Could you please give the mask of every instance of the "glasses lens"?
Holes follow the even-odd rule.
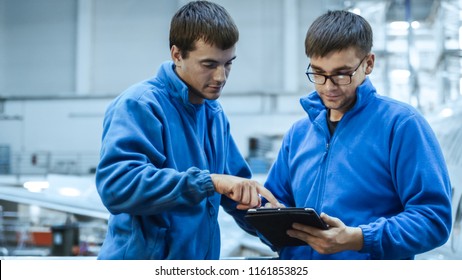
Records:
[[[332,75],[331,78],[335,83],[335,84],[340,85],[347,85],[351,83],[351,76],[349,75]]]
[[[312,82],[316,84],[324,84],[325,82],[325,77],[323,75],[319,75],[312,73],[306,73],[308,77],[308,79]]]

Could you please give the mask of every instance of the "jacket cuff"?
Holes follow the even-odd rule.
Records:
[[[204,193],[208,196],[213,196],[215,193],[215,188],[212,181],[210,174],[210,171],[206,170],[201,170],[195,167],[189,169],[189,171],[193,174],[196,179],[195,185],[196,183],[198,187],[199,185],[199,190]]]
[[[367,225],[361,225],[358,227],[362,230],[363,238],[363,246],[361,250],[358,252],[369,254],[374,260],[374,253],[373,255],[374,250],[373,246],[374,242],[373,237],[373,231],[371,226]]]

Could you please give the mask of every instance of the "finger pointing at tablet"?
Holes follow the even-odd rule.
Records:
[[[259,183],[256,181],[248,179],[230,175],[218,174],[210,174],[216,191],[221,194],[225,195],[235,201],[239,203],[237,207],[238,209],[243,210],[257,207],[261,206],[261,196],[268,200],[271,203],[276,205],[280,205],[280,204],[270,191],[269,191]]]

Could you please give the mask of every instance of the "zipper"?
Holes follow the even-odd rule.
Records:
[[[325,151],[323,157],[323,163],[325,159],[326,159],[329,152],[330,144],[329,140],[327,140],[327,142],[325,146]]]
[[[193,106],[194,113],[193,116],[193,121],[195,129],[194,134],[197,142],[199,146],[199,150],[201,151],[203,162],[205,164],[205,168],[209,170],[211,169],[210,162],[206,152],[207,145],[205,143],[206,139],[207,141],[208,126],[208,122],[205,109],[206,104],[203,104],[204,108],[200,108],[204,111],[199,113],[204,115],[203,116],[205,123],[205,127],[203,127],[203,130],[199,131],[199,123],[198,110],[197,108]]]
[[[324,155],[323,155],[320,168],[320,186],[319,184],[320,189],[318,193],[316,204],[316,209],[319,209],[319,211],[322,211],[321,207],[325,192],[326,183],[327,177],[327,171],[329,160],[330,149],[335,142],[344,122],[345,118],[348,118],[349,115],[347,111],[344,115],[341,120],[338,124],[333,135],[331,137],[330,132],[326,132],[323,126],[319,125],[324,133],[326,137],[326,142]]]
[[[318,169],[318,176],[317,185],[319,189],[318,188],[317,196],[315,201],[316,205],[312,206],[313,207],[319,211],[321,211],[322,200],[325,190],[326,174],[327,164],[327,160],[329,153],[329,152],[331,145],[331,139],[332,141],[330,134],[320,122],[315,122],[316,125],[322,132],[324,136],[325,142],[326,140],[324,152],[321,158]]]

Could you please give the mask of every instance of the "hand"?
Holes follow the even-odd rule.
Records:
[[[323,230],[308,226],[296,223],[293,224],[293,229],[287,231],[288,235],[306,242],[309,245],[316,251],[321,254],[332,254],[347,250],[353,250],[358,251],[362,249],[363,243],[363,239],[362,230],[358,227],[347,227],[339,218],[331,217],[324,213],[319,216],[329,225],[329,230]]]
[[[235,201],[238,202],[237,209],[244,210],[261,206],[261,199],[260,195],[267,199],[271,203],[275,205],[281,205],[269,190],[268,190],[256,181],[230,175],[216,174],[210,174],[216,191],[221,194],[225,195]]]
[[[287,207],[283,204],[278,202],[278,204],[274,205],[272,203],[268,202],[262,207],[265,208],[283,208]]]

